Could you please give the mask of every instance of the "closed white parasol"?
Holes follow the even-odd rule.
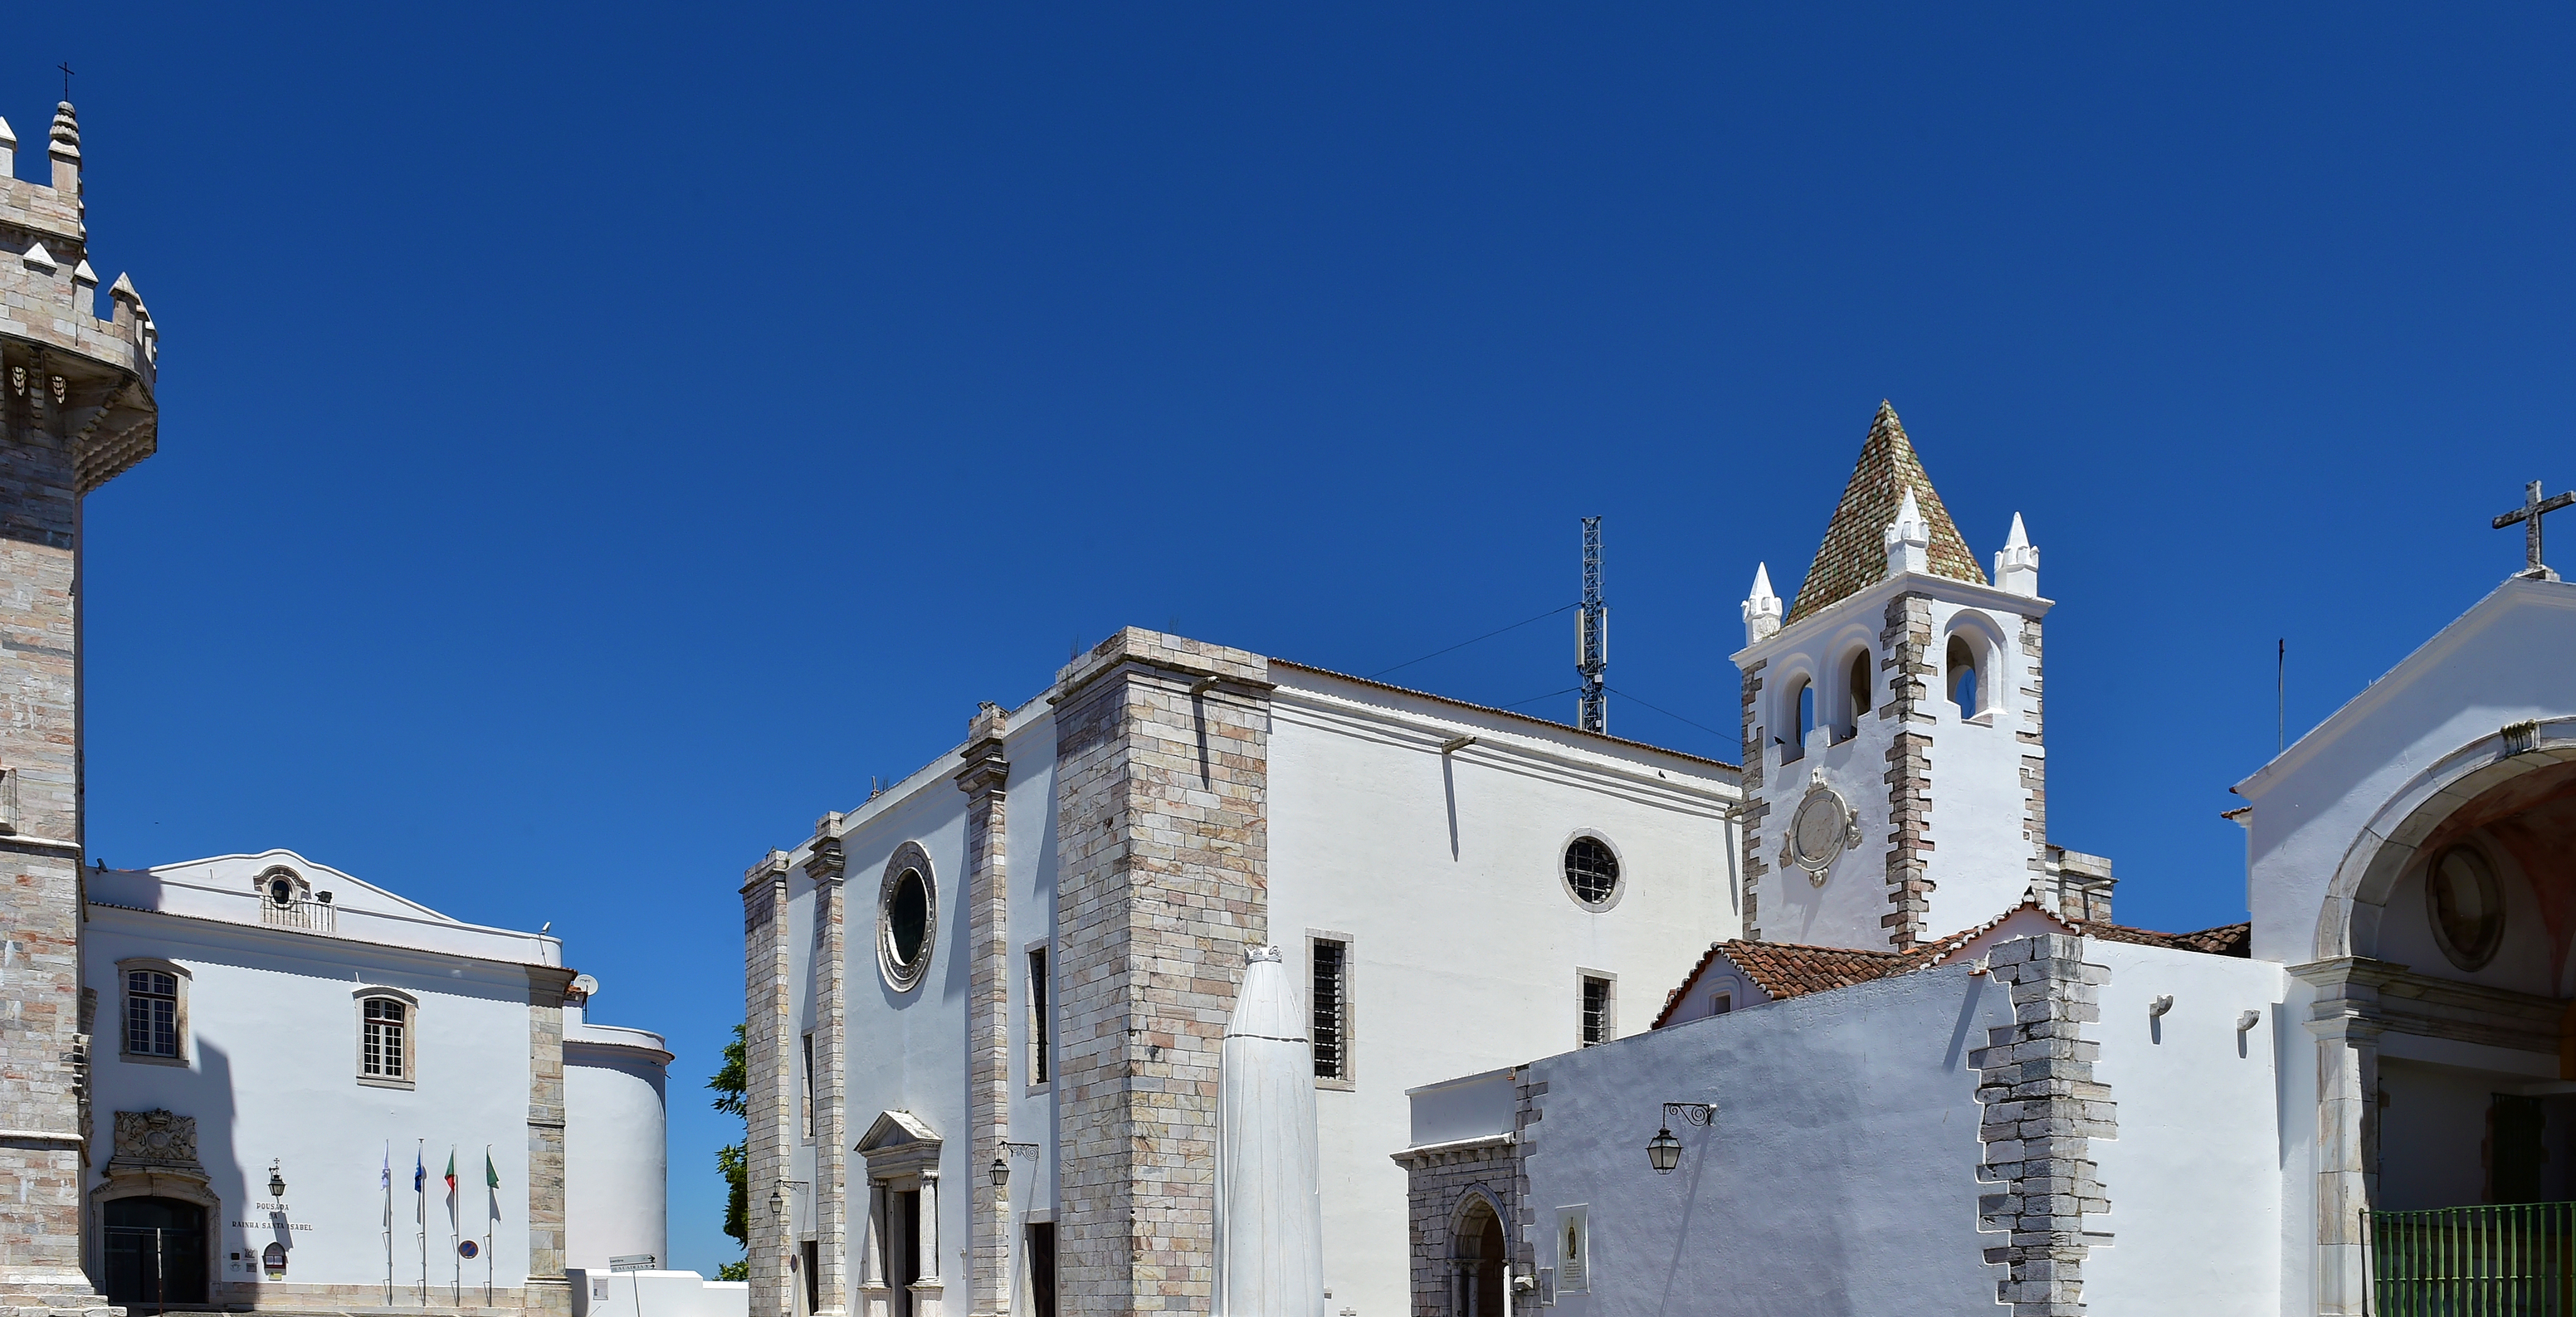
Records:
[[[1306,1010],[1276,946],[1251,948],[1235,1011],[1223,1040],[1220,1063],[1220,1146],[1217,1186],[1217,1265],[1215,1317],[1321,1317],[1325,1311],[1313,1064]]]

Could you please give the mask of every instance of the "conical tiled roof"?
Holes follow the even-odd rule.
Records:
[[[1883,400],[1823,541],[1784,623],[1790,625],[1886,578],[1888,565],[1883,530],[1897,520],[1906,490],[1912,488],[1930,532],[1929,563],[1932,575],[1984,585],[1988,580],[1954,525],[1891,405]]]

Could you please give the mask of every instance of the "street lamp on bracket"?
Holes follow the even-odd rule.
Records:
[[[1705,1128],[1713,1122],[1714,1104],[1693,1102],[1668,1102],[1663,1104],[1663,1124],[1646,1148],[1651,1168],[1658,1174],[1670,1174],[1678,1165],[1683,1148],[1681,1141],[1672,1133],[1670,1126],[1676,1116],[1692,1127]]]

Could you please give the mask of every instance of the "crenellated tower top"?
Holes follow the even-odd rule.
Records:
[[[121,274],[111,283],[102,308],[98,276],[89,259],[82,180],[83,159],[76,111],[68,100],[58,105],[48,133],[49,184],[16,177],[16,135],[0,119],[0,413],[13,433],[46,437],[70,450],[77,494],[84,495],[151,454],[157,445],[157,409],[153,400],[158,331],[131,278]]]

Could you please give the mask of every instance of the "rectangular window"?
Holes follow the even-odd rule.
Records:
[[[809,1143],[815,1136],[815,1089],[814,1036],[810,1032],[802,1035],[802,1049],[804,1084],[803,1136]]]
[[[409,1008],[405,1002],[381,998],[368,998],[363,1005],[362,1075],[370,1078],[403,1079],[408,1077],[407,1054],[407,1029]]]
[[[1312,1026],[1311,1037],[1315,1076],[1321,1079],[1349,1080],[1349,959],[1347,942],[1316,937],[1310,941],[1312,973]]]
[[[1724,1015],[1732,1012],[1732,998],[1731,993],[1719,993],[1713,997],[1711,1015]]]
[[[819,1269],[819,1242],[814,1240],[801,1241],[804,1286],[806,1303],[804,1311],[810,1314],[820,1312]]]
[[[1028,1082],[1032,1086],[1050,1083],[1051,1070],[1048,949],[1040,945],[1027,953],[1028,997],[1030,1015],[1028,1027],[1029,1047]]]
[[[1610,978],[1585,974],[1581,980],[1581,1046],[1589,1048],[1613,1040],[1615,1028],[1613,982]]]
[[[133,970],[126,974],[127,1005],[125,1051],[134,1055],[175,1058],[180,1054],[177,977],[159,971]]]

